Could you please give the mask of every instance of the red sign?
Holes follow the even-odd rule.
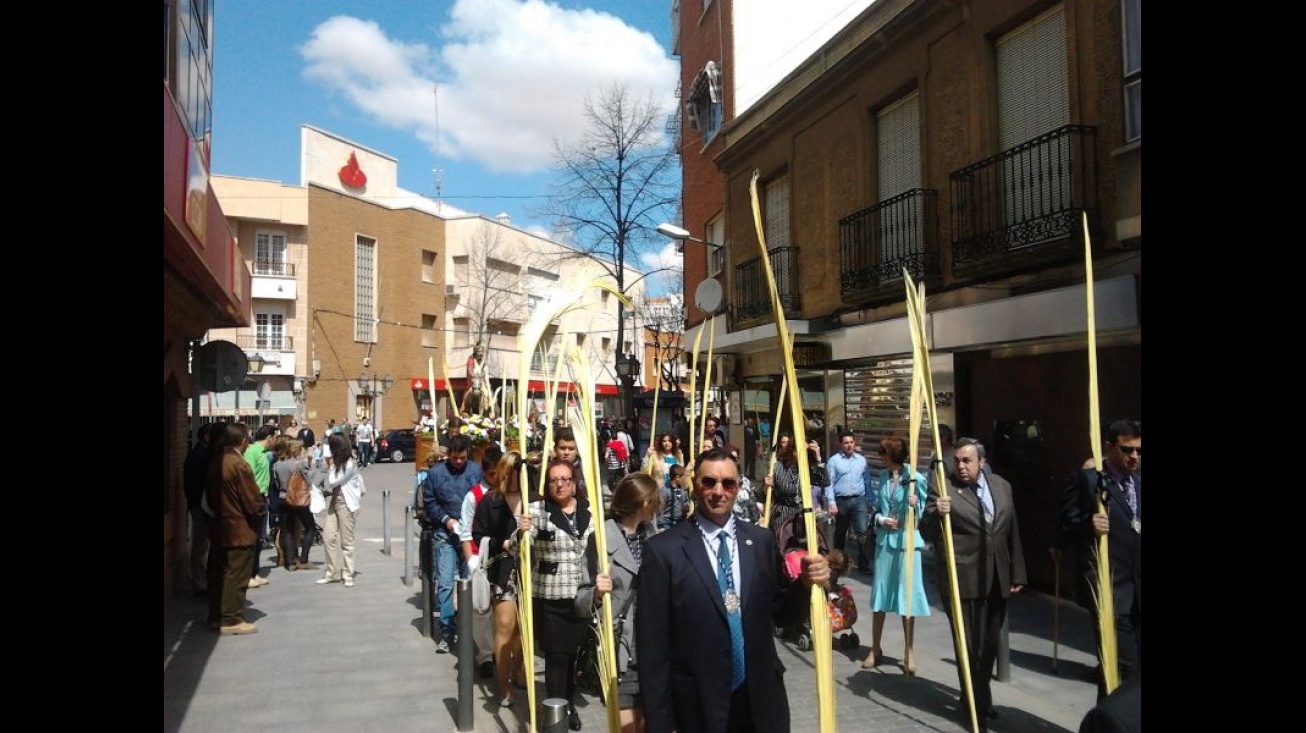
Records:
[[[367,182],[367,176],[361,169],[358,164],[355,152],[351,151],[347,164],[339,170],[339,179],[343,185],[353,188],[361,188],[365,186]]]
[[[620,394],[618,385],[596,384],[596,394],[604,396],[615,396]],[[410,378],[410,388],[414,391],[428,390],[428,380],[424,378]],[[532,392],[543,392],[545,388],[545,382],[538,380],[530,380],[527,388]],[[559,382],[557,390],[561,393],[577,392],[576,385],[569,382]],[[452,386],[456,389],[464,389],[466,385],[466,379],[457,378],[452,380]],[[436,390],[444,390],[446,386],[445,380],[437,378],[435,386]]]

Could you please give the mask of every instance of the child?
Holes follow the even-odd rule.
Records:
[[[845,553],[837,549],[832,549],[826,555],[830,576],[826,586],[830,620],[830,629],[833,634],[850,629],[857,619],[857,611],[852,592],[847,586],[840,584],[839,579],[849,568],[850,563]]]
[[[659,531],[669,529],[684,519],[688,511],[689,497],[688,493],[684,487],[685,467],[679,464],[669,466],[667,483],[662,487],[662,510],[657,519],[657,527]]]

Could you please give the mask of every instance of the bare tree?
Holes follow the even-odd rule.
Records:
[[[662,240],[655,227],[673,213],[679,202],[680,179],[677,155],[664,134],[665,110],[658,105],[653,96],[636,100],[624,85],[615,84],[585,102],[586,127],[576,140],[566,143],[555,141],[555,170],[557,177],[545,214],[554,222],[557,237],[575,247],[575,252],[565,256],[593,258],[611,275],[621,292],[634,283],[625,283],[626,263]],[[618,328],[616,354],[625,354],[623,329]],[[624,307],[618,305],[618,324],[624,323]]]
[[[495,334],[504,328],[504,323],[521,312],[524,306],[524,297],[521,292],[521,254],[512,252],[503,238],[503,226],[483,220],[468,241],[465,269],[466,279],[461,302],[455,316],[467,319],[469,344],[464,355],[460,349],[456,358],[467,360],[468,391],[463,400],[463,408],[485,408],[484,400],[488,398],[487,367]],[[479,357],[478,363],[472,364]]]

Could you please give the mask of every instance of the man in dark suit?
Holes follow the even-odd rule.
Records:
[[[1107,470],[1100,473],[1092,468],[1078,470],[1072,475],[1063,496],[1059,542],[1078,547],[1080,578],[1079,600],[1092,612],[1095,638],[1099,631],[1095,598],[1096,575],[1094,562],[1097,538],[1106,534],[1112,582],[1119,677],[1122,681],[1129,678],[1141,663],[1141,583],[1141,424],[1122,418],[1111,423],[1104,433],[1103,458]],[[1096,506],[1099,493],[1104,493],[1105,513],[1098,513]],[[1099,678],[1099,700],[1105,696],[1105,682]]]
[[[971,438],[962,438],[957,443],[954,455],[954,472],[948,476],[948,496],[942,495],[937,486],[930,486],[926,506],[919,529],[924,539],[935,542],[939,558],[943,556],[943,516],[950,515],[958,587],[961,604],[961,620],[954,617],[950,601],[945,604],[951,624],[963,623],[976,712],[981,730],[987,730],[987,720],[994,716],[990,686],[1009,595],[1020,591],[1027,581],[1011,485],[999,475],[984,472],[985,454],[983,444]],[[948,599],[950,593],[946,562],[940,562],[938,585],[941,595]],[[958,664],[959,687],[965,687]]]
[[[733,509],[739,487],[739,466],[730,454],[718,449],[699,454],[694,467],[696,514],[648,541],[641,560],[636,640],[647,733],[732,733],[748,731],[787,733],[790,729],[789,709],[783,679],[784,668],[775,650],[774,625],[789,625],[806,617],[812,584],[824,585],[830,576],[824,557],[804,557],[802,582],[784,584],[783,563],[772,531],[734,520]]]

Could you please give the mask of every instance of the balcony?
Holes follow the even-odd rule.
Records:
[[[1097,174],[1095,158],[1095,127],[1068,125],[1033,139],[950,175],[953,237],[952,248],[953,274],[959,279],[1000,270],[1009,271],[1082,256],[1082,214],[1087,213],[1092,227],[1097,228]],[[969,266],[964,277],[959,265]]]
[[[773,321],[772,305],[770,291],[760,256],[744,262],[735,268],[735,329],[742,329]],[[799,295],[797,262],[799,247],[779,247],[771,249],[768,253],[785,318],[796,318],[800,316],[801,302]]]
[[[293,351],[293,341],[291,335],[274,336],[246,333],[235,336],[229,339],[242,349],[248,352],[255,351]]]
[[[902,298],[902,275],[904,268],[918,281],[938,280],[939,274],[937,231],[936,191],[918,188],[909,190],[839,220],[839,240],[841,264],[840,290],[842,299],[850,303]]]
[[[252,265],[252,273],[256,276],[295,277],[295,263],[275,261],[255,261]]]

